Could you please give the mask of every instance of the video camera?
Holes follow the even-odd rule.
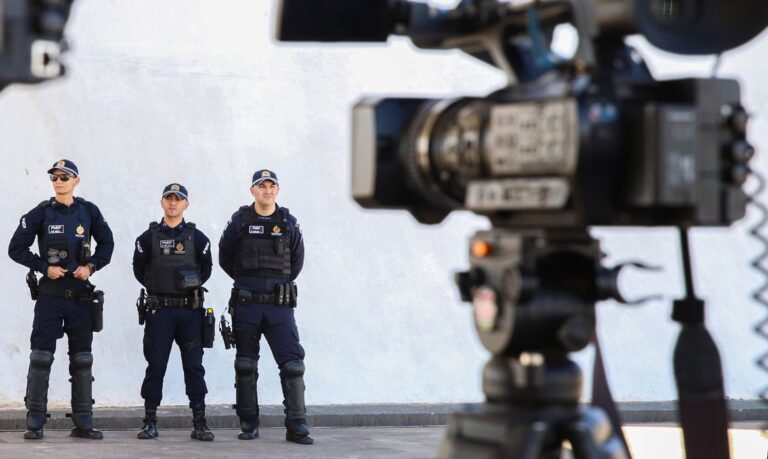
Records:
[[[489,218],[494,228],[477,233],[470,241],[470,270],[456,275],[462,299],[472,302],[475,326],[481,342],[492,355],[482,372],[485,402],[479,410],[453,414],[439,457],[559,457],[567,440],[577,458],[618,458],[630,456],[610,393],[597,347],[592,406],[581,406],[582,374],[567,355],[597,341],[595,303],[609,298],[624,302],[617,285],[621,266],[605,269],[600,244],[588,233],[589,226],[677,226],[680,232],[686,296],[673,302],[672,318],[682,325],[673,358],[686,451],[689,457],[728,457],[727,412],[719,353],[704,323],[704,302],[695,295],[687,231],[690,226],[726,226],[743,217],[750,199],[742,188],[751,173],[749,163],[756,151],[746,140],[748,118],[737,81],[712,77],[656,81],[638,53],[624,39],[638,33],[660,49],[681,54],[718,54],[746,43],[768,26],[768,5],[760,0],[461,0],[450,10],[402,0],[278,0],[277,38],[282,41],[385,42],[391,34],[404,35],[422,49],[458,49],[505,72],[509,84],[487,96],[444,99],[363,98],[353,110],[352,194],[363,208],[406,209],[421,223],[440,223],[452,210],[469,210]],[[573,57],[561,57],[551,49],[557,27],[572,25],[579,41]],[[625,265],[648,268],[638,262]]]
[[[62,53],[67,49],[63,34],[70,12],[73,0],[1,0],[0,5],[0,90],[11,83],[37,83],[62,76],[65,68],[60,61]]]
[[[660,48],[679,53],[718,53],[744,43],[767,26],[766,14],[754,14],[767,6],[750,1],[541,1],[535,2],[463,1],[452,10],[440,10],[423,3],[383,0],[360,2],[288,0],[282,2],[278,38],[284,41],[385,41],[391,32],[409,36],[418,47],[432,49],[459,48],[474,57],[495,65],[506,72],[510,85],[484,98],[428,99],[364,99],[355,106],[353,116],[352,197],[365,208],[407,209],[422,223],[438,223],[452,210],[465,209],[489,216],[499,226],[522,228],[559,228],[592,225],[727,225],[743,216],[747,199],[741,188],[748,175],[754,150],[745,140],[748,115],[740,103],[739,85],[733,80],[689,79],[656,82],[635,50],[624,44],[625,35],[639,32]],[[580,43],[572,60],[559,59],[549,48],[556,27],[567,22],[575,25]]]

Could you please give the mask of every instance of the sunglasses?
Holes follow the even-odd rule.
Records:
[[[66,174],[49,174],[49,178],[51,182],[55,182],[57,180],[61,180],[62,182],[66,182],[70,180],[72,177]]]

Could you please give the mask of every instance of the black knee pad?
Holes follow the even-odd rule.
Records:
[[[50,369],[51,366],[54,360],[54,354],[48,351],[38,350],[33,350],[30,355],[30,365],[37,369]]]
[[[91,368],[93,363],[93,357],[92,353],[88,352],[80,352],[70,356],[70,363],[72,367],[80,369],[85,368]]]
[[[248,373],[257,371],[257,361],[249,357],[237,357],[235,360],[235,369],[237,373]]]
[[[39,419],[45,416],[41,414],[47,412],[47,395],[51,368],[54,358],[53,353],[42,350],[33,350],[30,355],[30,364],[27,379],[27,385],[25,399],[25,405],[28,410],[38,413]],[[44,419],[37,424],[40,424],[34,428],[39,428],[45,423]]]
[[[293,360],[287,362],[283,364],[282,369],[285,375],[289,377],[301,376],[305,373],[305,368],[303,360]]]

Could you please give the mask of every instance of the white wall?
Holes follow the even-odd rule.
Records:
[[[134,304],[139,287],[130,269],[134,238],[161,215],[159,196],[163,186],[177,180],[189,187],[191,204],[187,217],[216,242],[230,214],[247,201],[251,172],[267,166],[279,174],[283,190],[279,202],[294,211],[304,231],[308,262],[299,280],[302,302],[296,313],[306,355],[309,404],[395,402],[460,402],[481,400],[479,371],[487,356],[473,333],[468,307],[459,302],[450,273],[466,266],[465,239],[488,223],[470,214],[453,214],[439,227],[420,226],[407,213],[363,211],[349,197],[350,105],[362,94],[450,95],[487,93],[504,82],[500,74],[455,52],[425,53],[398,39],[386,46],[279,46],[271,40],[272,5],[267,1],[78,0],[69,30],[72,47],[68,78],[37,87],[12,87],[0,93],[0,147],[4,163],[0,192],[5,198],[0,240],[8,242],[20,215],[51,194],[45,171],[56,159],[67,157],[78,163],[83,179],[78,193],[100,205],[115,234],[116,248],[112,263],[93,279],[107,294],[104,331],[95,337],[95,397],[99,405],[140,405],[139,390],[145,366]],[[637,258],[666,266],[664,274],[628,274],[622,281],[628,295],[662,292],[668,300],[633,309],[600,304],[600,329],[615,395],[621,400],[668,400],[674,398],[670,358],[677,327],[669,321],[669,298],[682,292],[675,233],[669,230],[600,229],[611,262]],[[696,230],[693,238],[698,287],[710,301],[708,320],[724,355],[729,395],[751,399],[765,377],[751,364],[757,352],[768,347],[754,336],[749,327],[764,314],[746,295],[761,281],[745,266],[760,248],[745,236],[747,222],[728,230]],[[24,282],[25,269],[0,256],[0,288],[5,293],[0,345],[4,368],[0,375],[0,407],[22,407],[33,309]],[[768,88],[759,85],[768,77],[764,38],[726,57],[721,72],[742,79],[749,108],[758,114],[751,128],[756,145],[768,147]],[[205,357],[210,403],[233,403],[233,351],[225,351],[219,339]],[[682,59],[655,52],[651,61],[659,74],[707,73],[712,59]],[[53,405],[65,406],[69,399],[66,340],[60,340],[49,397]],[[281,396],[275,366],[264,342],[259,393],[262,403],[279,403]],[[178,352],[174,351],[165,382],[165,404],[186,404]],[[208,284],[210,302],[220,315],[227,299],[231,281],[217,268]],[[578,358],[589,365],[589,351]]]

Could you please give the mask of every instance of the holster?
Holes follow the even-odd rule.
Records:
[[[104,296],[104,292],[100,290],[95,290],[90,303],[91,307],[91,330],[94,332],[100,332],[103,328],[103,314]]]
[[[214,343],[215,335],[215,317],[214,312],[212,308],[208,308],[204,317],[202,327],[202,348],[212,348]]]
[[[38,299],[39,293],[39,285],[37,276],[34,270],[30,268],[26,278],[26,281],[30,291],[31,298],[33,301]]]

